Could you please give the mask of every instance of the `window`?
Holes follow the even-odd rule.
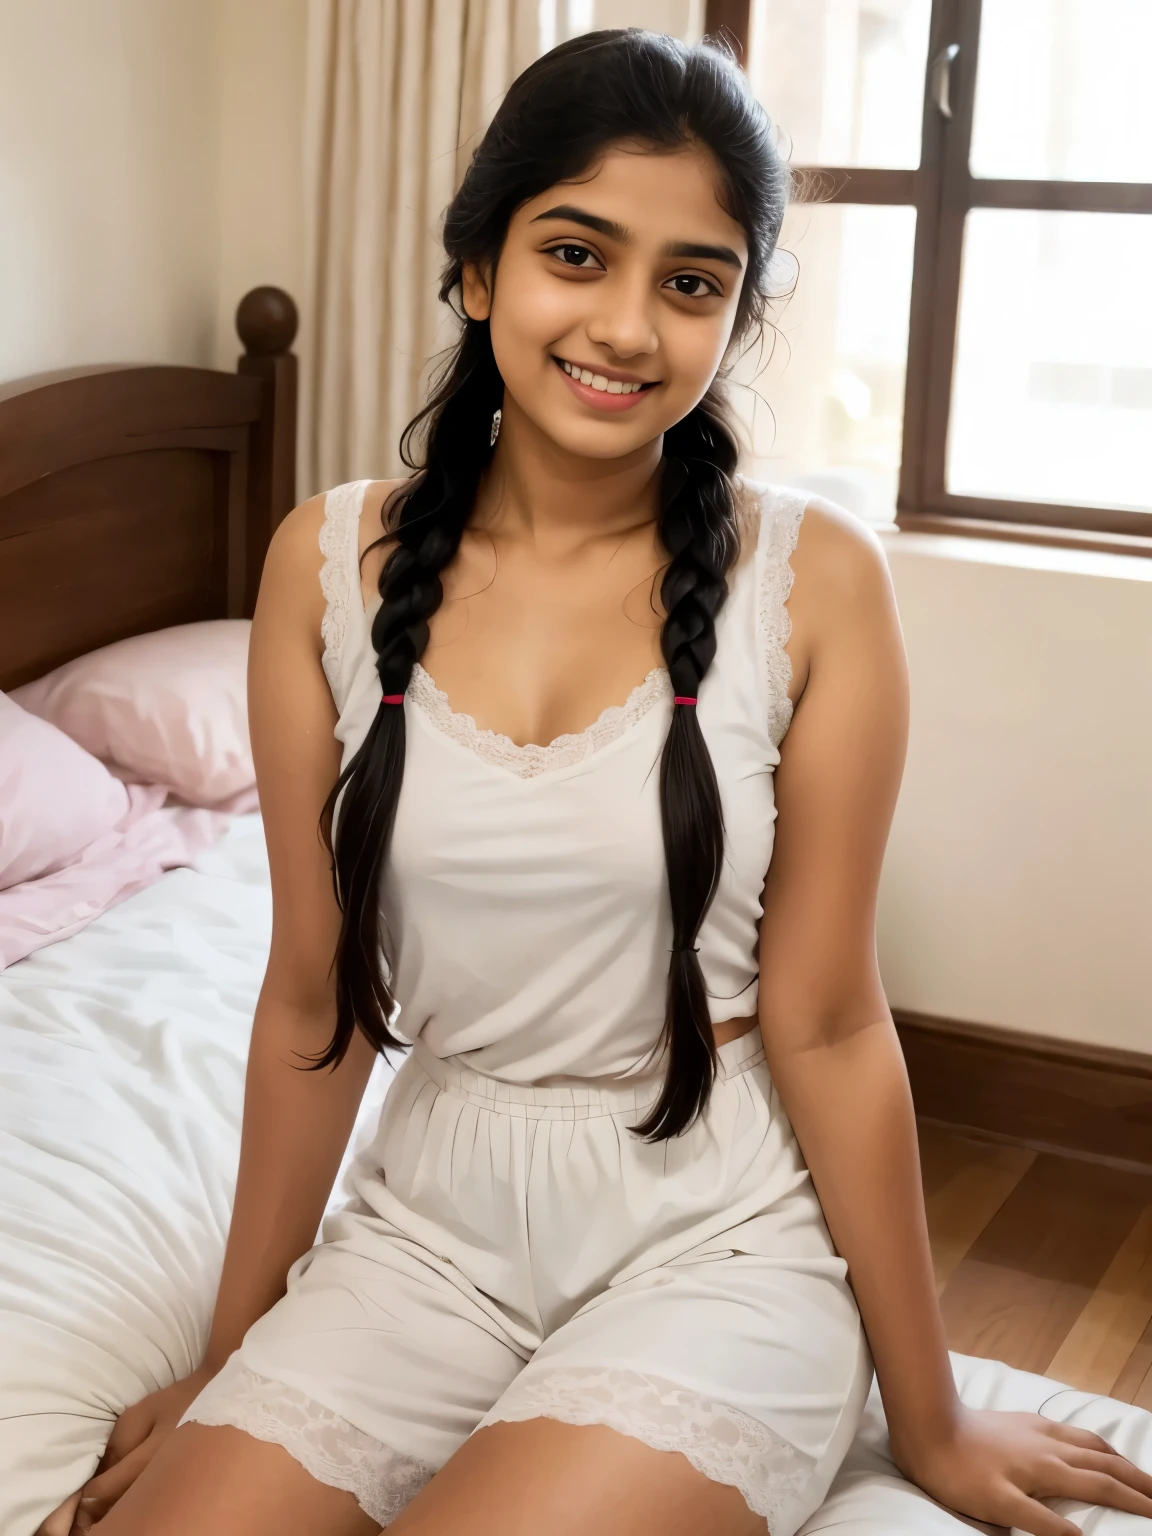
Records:
[[[597,29],[631,26],[668,33],[690,43],[699,41],[704,31],[705,0],[538,0],[538,25],[541,54],[569,38]]]
[[[778,262],[780,287],[796,291],[778,312],[778,337],[769,357],[748,358],[737,375],[757,475],[821,490],[868,519],[939,531],[964,532],[1152,554],[1152,300],[1152,99],[1143,76],[1152,47],[1151,0],[707,0],[704,30],[727,29],[799,175],[799,198],[788,212]]]

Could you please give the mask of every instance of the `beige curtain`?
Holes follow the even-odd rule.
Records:
[[[441,221],[474,149],[511,81],[539,53],[539,0],[310,0],[305,118],[307,271],[302,318],[300,493],[303,497],[348,479],[391,477],[405,472],[398,452],[401,430],[423,403],[433,355],[454,339],[458,323],[436,296],[442,262]]]

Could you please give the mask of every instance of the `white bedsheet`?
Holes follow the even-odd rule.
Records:
[[[72,937],[36,953],[0,977],[0,1536],[31,1536],[46,1513],[90,1475],[122,1407],[192,1370],[203,1350],[224,1247],[235,1177],[248,1035],[267,950],[270,905],[262,830],[257,816],[237,817],[221,843]],[[874,1387],[864,1425],[823,1507],[804,1528],[803,1536],[962,1536],[973,1527],[942,1510],[902,1478],[889,1460],[881,1403]],[[952,1356],[963,1399],[974,1406],[1039,1409],[1101,1433],[1138,1464],[1152,1472],[1152,1414],[991,1362]],[[392,1071],[378,1062],[329,1208],[343,1201],[348,1162],[373,1129]],[[1134,1536],[1152,1531],[1152,1522],[1058,1502],[1092,1536]]]
[[[0,1536],[30,1536],[44,1515],[90,1474],[121,1408],[191,1370],[204,1350],[235,1183],[248,1037],[267,952],[270,916],[267,864],[259,815],[237,817],[220,843],[200,856],[193,868],[174,870],[73,937],[39,951],[0,976]],[[346,1164],[375,1121],[391,1072],[378,1062],[330,1206],[342,1202]]]

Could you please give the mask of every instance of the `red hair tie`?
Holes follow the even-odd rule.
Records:
[[[697,705],[697,697],[679,696],[674,696],[674,704],[679,705]]]
[[[396,694],[394,695],[382,695],[382,702],[386,704],[402,704],[404,699],[404,694]]]

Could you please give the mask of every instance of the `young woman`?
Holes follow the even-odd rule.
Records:
[[[442,298],[462,300],[463,333],[418,424],[427,437],[410,479],[344,485],[298,508],[275,535],[251,636],[251,726],[272,869],[275,935],[252,1038],[236,1204],[207,1356],[200,1371],[123,1414],[86,1509],[107,1536],[366,1536],[385,1524],[399,1536],[792,1536],[822,1501],[855,1433],[875,1365],[899,1465],[954,1510],[1044,1536],[1077,1536],[1041,1499],[1068,1494],[1152,1515],[1152,1483],[1100,1439],[1029,1414],[968,1412],[957,1401],[936,1305],[906,1075],[875,962],[875,895],[907,743],[907,674],[893,595],[879,540],[837,507],[740,479],[721,379],[739,344],[759,324],[787,186],[765,117],[727,55],[643,32],[613,30],[558,46],[515,81],[446,216]],[[358,1196],[311,1246],[376,1051],[412,1042],[357,1176]]]

